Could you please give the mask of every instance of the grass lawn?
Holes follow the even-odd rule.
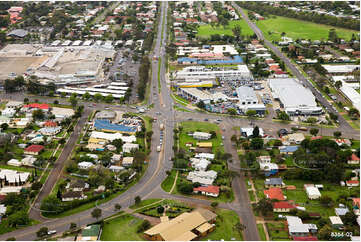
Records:
[[[3,219],[1,223],[0,224],[0,234],[3,234],[8,233],[17,229],[19,229],[27,227],[33,225],[39,224],[41,222],[34,220],[31,219],[29,224],[25,226],[18,226],[17,228],[11,227],[8,225],[8,223],[7,219]]]
[[[266,241],[266,235],[262,224],[257,224],[258,231],[260,236],[260,238],[262,241]]]
[[[291,37],[295,40],[298,38],[316,40],[328,39],[328,35],[329,29],[334,28],[339,37],[347,40],[351,40],[352,33],[357,33],[357,31],[334,27],[334,26],[323,25],[291,18],[276,16],[275,17],[260,21],[257,21],[257,26],[262,30],[264,34],[267,39],[272,40],[279,41],[281,38],[281,33],[285,32],[287,37]],[[273,34],[269,34],[270,31]]]
[[[187,106],[187,104],[190,104],[188,103],[190,102],[185,99],[179,96],[172,93],[171,92],[171,96],[173,99],[175,101],[183,106]]]
[[[130,206],[131,209],[135,209],[143,207],[149,205],[153,203],[159,202],[162,199],[145,199],[147,200],[142,200],[139,204]]]
[[[238,215],[233,211],[224,209],[217,209],[216,214],[218,215],[216,219],[216,229],[208,235],[206,237],[202,238],[203,241],[212,240],[222,240],[228,241],[232,240],[241,241],[243,240],[243,236],[241,231],[238,231],[235,227],[236,224],[240,222]]]
[[[203,122],[189,121],[185,121],[187,122],[181,122],[180,126],[184,127],[183,128],[183,129],[179,136],[179,141],[180,147],[186,150],[189,150],[186,146],[187,143],[193,143],[194,147],[198,141],[192,137],[188,135],[188,133],[192,133],[196,131],[205,132],[215,131],[218,137],[210,139],[204,142],[212,142],[213,146],[212,149],[214,153],[217,150],[223,151],[224,149],[222,145],[221,146],[222,141],[219,126],[213,123]]]
[[[164,191],[169,192],[170,192],[171,189],[174,183],[174,180],[176,176],[177,171],[176,170],[172,170],[170,175],[162,182],[161,187]]]
[[[233,35],[232,29],[237,25],[241,26],[242,33],[241,31],[241,35],[245,35],[248,36],[253,35],[253,31],[252,30],[244,20],[240,20],[235,20],[229,21],[228,27],[227,25],[224,29],[223,26],[215,27],[217,26],[212,27],[210,24],[202,25],[199,26],[197,36],[200,37],[207,38],[214,34],[225,35]]]
[[[101,238],[102,241],[140,241],[144,240],[141,235],[141,233],[137,234],[137,228],[142,222],[142,220],[128,214],[124,215],[105,222],[104,224],[102,233]]]
[[[175,105],[174,104],[174,109],[178,111],[185,112],[192,112],[188,110],[177,106]]]
[[[356,149],[360,147],[360,140],[354,140],[353,139],[351,148]]]

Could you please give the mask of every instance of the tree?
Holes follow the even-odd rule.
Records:
[[[34,182],[33,184],[32,182],[31,189],[34,190],[40,190],[41,186],[42,188],[42,183],[40,182]]]
[[[45,236],[48,235],[48,228],[46,227],[41,227],[36,233],[37,237],[40,238]]]
[[[246,113],[246,117],[247,116],[250,118],[256,117],[254,116],[258,113],[254,110],[248,110]]]
[[[255,126],[252,132],[252,137],[254,138],[258,138],[259,136],[260,130],[259,132],[259,127],[257,126]]]
[[[139,233],[143,232],[151,227],[151,225],[149,221],[148,220],[144,220],[138,227],[137,229],[137,233]]]
[[[100,208],[96,208],[91,212],[91,216],[97,220],[102,216],[102,210]]]
[[[182,182],[177,185],[177,190],[184,194],[191,194],[193,191],[193,185],[187,182]]]
[[[103,99],[103,96],[101,94],[97,93],[93,96],[93,97],[96,102],[97,102]]]
[[[138,205],[141,201],[141,200],[140,196],[136,196],[134,199],[136,205]]]
[[[215,208],[218,206],[218,202],[212,202],[211,205],[214,209]]]
[[[87,100],[91,98],[91,96],[89,92],[85,92],[82,97],[83,99]]]
[[[197,107],[201,109],[205,109],[205,105],[203,101],[199,101],[196,105],[197,105]]]
[[[77,105],[78,101],[75,95],[72,95],[69,99],[69,101],[71,104],[73,108],[74,110]]]
[[[58,143],[62,145],[65,144],[66,141],[65,138],[60,138],[62,139],[59,139]]]
[[[33,119],[34,118],[36,120],[43,120],[45,118],[45,114],[44,114],[43,110],[39,109],[35,110],[32,112]]]
[[[237,110],[234,108],[229,108],[228,110],[227,108],[227,113],[231,115],[237,115]]]
[[[336,81],[335,84],[334,84],[337,89],[340,89],[342,86],[342,82],[340,81]]]
[[[109,103],[113,102],[114,98],[111,94],[110,94],[106,96],[104,100],[105,100],[105,102]]]
[[[328,39],[331,41],[336,42],[338,38],[338,36],[335,29],[333,27],[331,30],[330,28],[328,35]]]
[[[15,227],[15,228],[19,225],[27,225],[30,221],[29,217],[26,211],[22,210],[20,210],[10,215],[7,220],[8,220],[8,225],[11,227]]]
[[[46,212],[46,211],[55,212],[61,212],[62,210],[61,202],[55,195],[51,195],[43,199],[40,209]]]
[[[239,40],[242,32],[242,30],[240,26],[241,25],[236,25],[232,30],[233,34],[236,38],[237,42]]]
[[[163,206],[159,206],[158,208],[157,206],[157,211],[159,214],[163,214],[164,210],[165,210]]]
[[[331,227],[328,225],[326,225],[322,227],[318,232],[317,236],[319,240],[323,240],[326,241],[330,240],[332,231]]]
[[[260,200],[256,205],[256,210],[257,210],[263,214],[264,215],[266,215],[274,210],[273,209],[272,203],[270,199],[269,199],[264,198]]]
[[[284,111],[282,111],[278,113],[277,116],[278,119],[286,121],[289,121],[290,119],[289,115]]]
[[[73,222],[71,223],[70,224],[69,229],[72,230],[76,228],[77,228],[77,224]]]
[[[117,202],[114,206],[115,210],[120,210],[121,209],[121,205],[118,203]]]
[[[342,219],[345,225],[352,226],[356,224],[357,222],[357,217],[354,213],[349,211],[349,212],[346,213],[343,217],[343,219]]]
[[[25,103],[29,103],[29,99],[25,97],[23,101]]]
[[[333,134],[335,138],[340,138],[342,136],[342,132],[340,131],[335,131]]]
[[[6,123],[3,123],[3,125],[2,123],[0,127],[2,128],[0,129],[4,131],[7,130],[9,125]]]
[[[264,142],[262,138],[253,138],[251,141],[250,147],[255,150],[262,149],[264,144]]]
[[[123,141],[120,139],[116,139],[112,141],[111,144],[115,146],[117,150],[117,152],[120,152],[122,148],[123,144]]]
[[[316,136],[318,134],[319,130],[320,129],[315,128],[311,128],[310,130],[310,134],[314,136]]]

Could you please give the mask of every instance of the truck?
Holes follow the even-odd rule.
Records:
[[[160,125],[160,129],[161,131],[164,130],[164,124],[162,122]]]
[[[161,150],[161,146],[159,144],[157,147],[157,152],[160,152]]]

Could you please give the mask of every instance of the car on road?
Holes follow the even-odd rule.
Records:
[[[49,232],[48,230],[48,235],[51,235],[56,234],[57,231],[55,230],[50,230]]]
[[[204,121],[208,121],[207,117],[206,119],[205,117]]]
[[[96,104],[94,103],[91,105],[96,106]]]
[[[223,141],[225,138],[225,136],[222,136]]]
[[[218,119],[215,121],[222,122],[222,119]]]
[[[192,118],[188,118],[189,121],[194,120]]]

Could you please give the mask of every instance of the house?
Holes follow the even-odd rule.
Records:
[[[79,163],[78,164],[78,168],[81,169],[87,170],[95,166],[94,165],[94,164],[90,162],[81,162]]]
[[[104,151],[104,149],[105,149],[103,144],[98,144],[91,143],[87,144],[86,148],[90,150],[91,151]]]
[[[356,164],[356,165],[360,163],[360,158],[358,157],[356,156],[358,155],[352,154],[350,158],[348,159],[347,164]]]
[[[111,165],[108,169],[111,171],[116,173],[124,170],[125,168],[121,166],[119,166]]]
[[[32,104],[27,104],[22,107],[27,111],[29,111],[33,109],[40,109],[44,111],[48,111],[50,109],[50,105],[48,104],[30,103]]]
[[[111,124],[110,120],[106,120],[96,119],[94,123],[94,128],[97,130],[109,132],[116,132],[121,133],[134,134],[138,131],[137,127],[131,126],[123,125],[112,123]]]
[[[281,201],[285,200],[286,199],[282,192],[283,191],[279,188],[269,188],[268,190],[264,190],[264,193],[267,198],[272,200],[275,199]]]
[[[43,127],[56,127],[59,125],[57,123],[49,120],[50,121],[47,121],[43,123]]]
[[[89,189],[89,184],[84,181],[85,180],[78,179],[76,180],[74,180],[68,183],[66,187],[67,190],[76,191],[78,192],[79,191],[81,192],[85,190]]]
[[[85,196],[81,191],[69,191],[62,194],[62,201],[64,202],[76,200],[82,200],[87,198],[86,194]]]
[[[33,144],[28,147],[24,149],[24,154],[37,155],[44,149],[44,146],[42,145],[35,145]]]
[[[0,172],[0,180],[6,182],[4,183],[8,186],[21,186],[25,184],[28,180],[30,177],[30,173],[28,172],[20,172],[13,170],[5,169],[1,169]]]
[[[305,188],[307,195],[310,200],[319,199],[321,196],[321,194],[318,188],[314,186],[306,186]]]
[[[173,219],[165,219],[160,223],[156,225],[144,232],[145,238],[149,240],[166,241],[190,241],[205,236],[209,233],[213,231],[215,227],[214,221],[217,215],[208,210],[204,209],[198,209],[192,212],[185,212]]]
[[[338,207],[340,208],[335,208],[335,214],[338,216],[344,216],[348,211],[349,213],[349,209],[346,207]]]
[[[297,151],[299,147],[297,146],[280,146],[279,149],[281,154],[291,155],[292,154],[296,151]]]
[[[340,146],[342,145],[351,146],[352,143],[351,142],[349,139],[334,139],[335,142]]]
[[[296,216],[286,216],[287,224],[288,224],[289,234],[291,236],[300,236],[302,237],[309,236],[310,233],[317,233],[317,226],[314,224],[304,224],[300,218]]]
[[[207,196],[217,197],[219,196],[220,188],[219,186],[198,186],[200,187],[193,188],[193,193],[197,194],[201,193],[200,194]]]
[[[16,166],[18,167],[22,165],[22,164],[19,160],[15,159],[12,159],[8,161],[7,164],[7,165]]]
[[[6,214],[6,210],[7,210],[6,206],[4,204],[0,204],[0,216],[2,216]]]
[[[277,187],[281,188],[285,187],[285,183],[284,183],[282,178],[269,178],[265,180],[265,186],[266,188]]]
[[[279,202],[274,202],[273,205],[273,212],[290,212],[291,210],[296,208],[296,206],[287,201],[281,201]]]
[[[123,144],[122,148],[124,153],[129,153],[135,150],[138,150],[139,148],[139,144],[128,143],[124,143],[126,144]]]
[[[3,116],[11,118],[12,117],[16,114],[16,110],[13,108],[5,108],[5,109],[1,111],[1,115],[3,115]]]
[[[346,186],[351,187],[355,187],[359,186],[359,181],[357,180],[348,180],[350,181],[346,181]]]
[[[208,153],[197,153],[195,156],[195,158],[203,159],[214,160],[215,156],[214,154]]]
[[[21,186],[7,186],[9,187],[4,187],[0,189],[0,194],[2,195],[6,195],[10,193],[14,193],[19,194],[22,188]]]
[[[196,143],[197,146],[201,148],[212,148],[212,142],[200,142]]]
[[[39,131],[42,135],[53,136],[59,133],[60,133],[61,129],[62,128],[58,126],[56,127],[45,127],[40,129]]]
[[[270,163],[271,161],[271,157],[269,156],[259,156],[258,158],[257,156],[257,161],[260,163]]]
[[[83,229],[82,230],[81,234],[77,237],[77,241],[96,241],[100,240],[101,232],[102,232],[101,225],[97,224],[93,224],[88,226]]]
[[[210,133],[202,132],[194,132],[192,135],[193,138],[195,139],[202,140],[206,140],[210,139],[212,135]]]
[[[217,172],[212,170],[208,170],[210,171],[193,171],[188,173],[187,180],[193,181],[191,182],[194,183],[200,183],[200,184],[205,186],[212,185],[214,181],[217,177]]]
[[[114,163],[120,162],[122,158],[122,155],[118,154],[113,154],[112,159],[111,157],[111,162]]]
[[[23,106],[23,102],[15,101],[10,101],[6,104],[6,108],[11,108],[15,109],[20,108]]]
[[[191,166],[197,170],[204,171],[208,168],[207,167],[212,163],[208,160],[206,159],[202,159],[192,158],[190,160],[191,162]]]
[[[21,161],[22,165],[27,166],[33,166],[34,164],[35,161],[36,163],[37,158],[35,158],[35,157],[31,155],[28,155],[24,157]]]
[[[122,161],[122,165],[126,167],[132,166],[134,159],[134,157],[124,157]]]
[[[331,216],[329,217],[332,227],[338,229],[339,229],[343,227],[343,223],[340,217],[338,216]]]

